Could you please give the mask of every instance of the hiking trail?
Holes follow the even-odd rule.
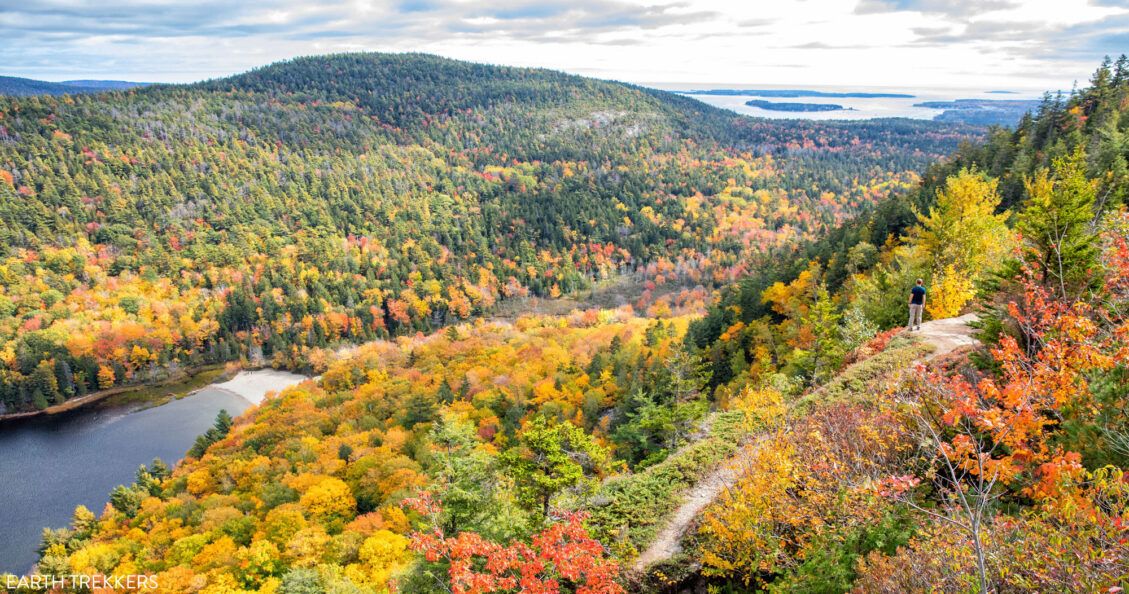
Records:
[[[738,475],[736,465],[739,460],[734,458],[722,463],[719,467],[681,495],[682,502],[668,519],[665,525],[657,534],[654,540],[639,556],[633,564],[633,570],[642,572],[654,563],[668,559],[682,551],[681,542],[687,531],[703,510],[723,492],[734,484]],[[975,330],[967,324],[978,320],[977,314],[967,314],[962,316],[931,321],[922,323],[919,330],[907,333],[933,345],[935,349],[924,358],[928,360],[951,352],[962,347],[979,343],[972,335]],[[758,445],[765,436],[756,440]]]
[[[973,346],[978,342],[971,334],[975,331],[968,324],[979,319],[976,314],[970,313],[962,316],[931,321],[921,324],[920,329],[909,334],[920,338],[934,346],[935,350],[927,356],[926,360],[945,354],[964,346]]]

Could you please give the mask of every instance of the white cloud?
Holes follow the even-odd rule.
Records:
[[[1110,1],[1062,0],[778,0],[767,2],[739,0],[394,0],[257,0],[253,2],[213,0],[28,0],[0,11],[0,74],[46,78],[116,78],[157,81],[187,81],[230,74],[286,57],[340,51],[421,51],[486,62],[555,68],[588,75],[640,82],[708,82],[742,84],[820,84],[846,86],[929,86],[1063,88],[1089,75],[1102,55],[1129,37],[1129,9]]]

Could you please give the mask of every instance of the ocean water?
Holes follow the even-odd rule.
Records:
[[[941,109],[914,107],[916,103],[931,101],[952,101],[958,99],[990,99],[1001,100],[1038,99],[1043,95],[1043,90],[1025,89],[972,89],[857,87],[834,87],[815,85],[750,85],[670,83],[647,85],[665,90],[682,93],[691,90],[734,89],[778,90],[783,89],[806,90],[828,92],[857,92],[910,94],[912,98],[792,97],[787,98],[746,95],[686,95],[711,105],[754,117],[781,119],[858,120],[878,118],[909,118],[929,120],[942,113]],[[822,112],[790,112],[769,110],[745,105],[750,99],[758,99],[774,102],[837,104],[850,109]]]

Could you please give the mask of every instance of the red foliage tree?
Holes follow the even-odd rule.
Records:
[[[412,534],[412,548],[431,562],[445,561],[448,566],[450,592],[454,594],[476,594],[518,592],[533,594],[555,594],[569,592],[580,594],[619,594],[625,591],[615,580],[619,571],[618,563],[605,557],[603,546],[589,535],[583,524],[584,514],[570,514],[561,522],[550,525],[534,536],[528,544],[520,541],[504,544],[492,542],[473,532],[462,532],[453,536],[446,535],[436,520],[431,529]],[[405,503],[428,518],[437,518],[441,507],[427,492]]]

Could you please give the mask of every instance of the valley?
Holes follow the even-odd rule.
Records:
[[[171,365],[196,366],[247,358],[302,372],[319,371],[336,344],[420,332],[488,313],[502,300],[569,294],[599,280],[643,267],[660,286],[670,276],[711,287],[742,274],[755,260],[812,238],[890,193],[913,186],[923,165],[983,130],[908,122],[778,125],[741,118],[673,95],[543,71],[491,68],[418,55],[353,55],[305,59],[191,87],[154,87],[94,97],[1,99],[0,160],[7,164],[0,176],[0,238],[6,247],[0,267],[7,289],[0,297],[0,335],[7,368],[0,371],[0,414],[41,409],[91,391],[160,380]],[[105,119],[105,100],[121,103],[112,120]],[[372,84],[383,91],[358,93]]]
[[[17,538],[0,551],[2,571],[156,576],[160,592],[215,594],[578,592],[721,592],[1115,591],[1129,576],[1126,388],[1129,287],[1129,59],[1102,63],[1085,89],[1046,99],[1012,128],[901,119],[840,121],[752,119],[680,94],[538,69],[492,66],[419,54],[351,53],[293,59],[202,83],[131,88],[92,95],[0,97],[0,412],[19,415],[67,405],[95,392],[149,386],[190,367],[243,372],[146,410],[88,407],[0,428],[0,480],[12,502],[0,520]],[[933,100],[862,92],[830,96],[781,88],[814,102]],[[926,288],[922,330],[905,329],[910,286]],[[748,100],[731,89],[701,96],[712,102]]]

